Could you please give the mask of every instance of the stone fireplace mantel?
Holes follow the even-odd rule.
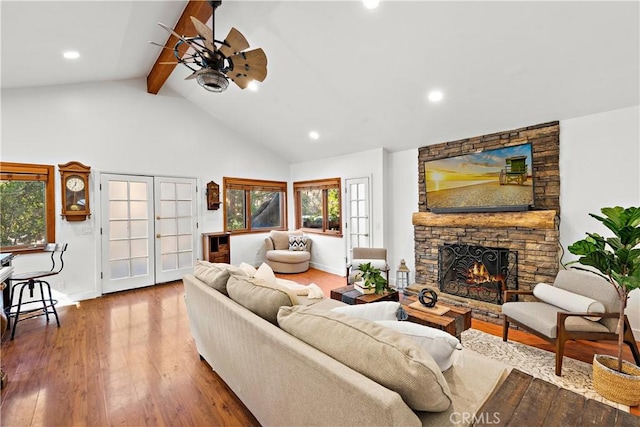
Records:
[[[487,228],[526,228],[539,230],[556,228],[556,210],[538,210],[540,211],[506,212],[468,213],[444,213],[436,214],[429,212],[417,212],[413,213],[412,221],[414,226],[441,227]]]

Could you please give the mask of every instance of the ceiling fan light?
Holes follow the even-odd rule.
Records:
[[[218,71],[212,69],[201,73],[197,75],[196,80],[198,84],[207,90],[213,92],[222,92],[226,90],[229,84],[227,77],[222,73]]]

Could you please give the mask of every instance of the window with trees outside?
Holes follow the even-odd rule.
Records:
[[[224,214],[225,232],[238,233],[259,232],[276,229],[285,229],[287,222],[286,216],[287,182],[269,181],[223,177],[223,187],[225,203]]]
[[[0,162],[0,228],[1,250],[5,252],[30,252],[42,250],[45,244],[55,241],[55,189],[54,166],[46,165]]]
[[[341,182],[340,178],[331,178],[318,180],[298,182],[294,182],[293,187],[295,199],[296,213],[296,227],[309,232],[341,236]]]

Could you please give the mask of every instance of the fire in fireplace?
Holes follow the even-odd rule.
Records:
[[[456,243],[440,246],[438,253],[438,280],[439,288],[442,292],[450,294],[501,305],[503,301],[503,291],[507,289],[518,289],[517,277],[518,253],[504,248],[493,248]]]

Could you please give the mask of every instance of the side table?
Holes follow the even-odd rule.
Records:
[[[331,290],[330,295],[331,299],[341,301],[351,305],[356,304],[363,304],[382,301],[399,301],[399,293],[395,291],[386,292],[381,295],[375,294],[369,294],[365,295],[354,289],[354,285],[349,285]]]
[[[407,320],[416,323],[442,330],[452,335],[461,340],[461,333],[471,327],[471,310],[461,307],[457,307],[440,302],[438,302],[438,306],[445,306],[450,310],[441,315],[429,313],[411,307],[408,305],[418,300],[415,296],[405,296],[400,302],[409,316]]]

